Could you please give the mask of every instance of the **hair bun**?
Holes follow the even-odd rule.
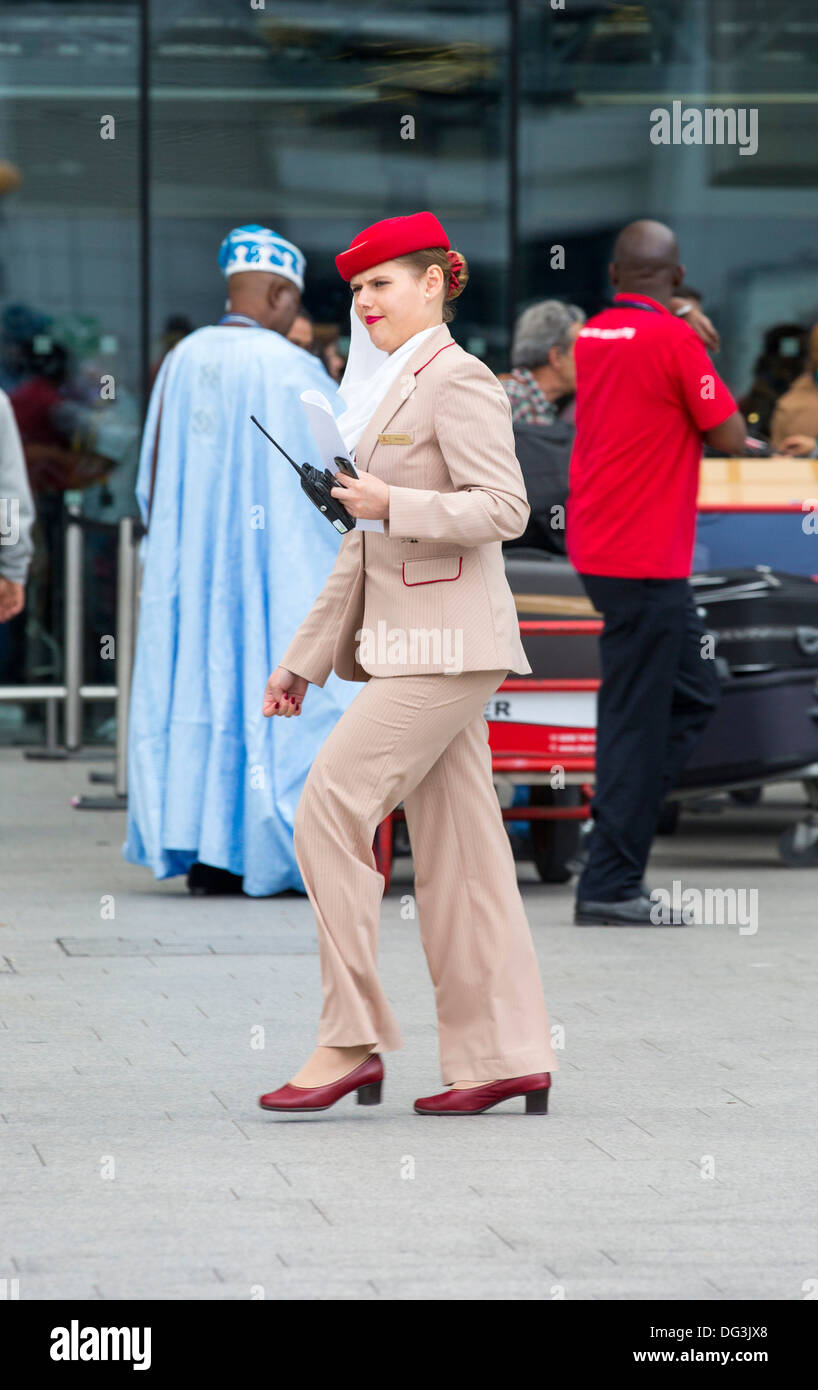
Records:
[[[450,249],[446,252],[451,268],[447,299],[452,299],[458,296],[464,289],[469,277],[468,265],[465,258],[457,250]]]

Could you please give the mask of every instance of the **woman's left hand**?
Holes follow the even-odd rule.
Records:
[[[339,500],[354,518],[387,520],[389,513],[389,486],[383,480],[365,472],[360,473],[357,479],[338,471],[336,476],[338,484],[331,489],[331,496]]]

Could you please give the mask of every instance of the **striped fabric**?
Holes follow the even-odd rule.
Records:
[[[316,1038],[319,1046],[371,1045],[378,1053],[403,1048],[402,1033],[377,972],[379,918],[384,879],[375,866],[372,846],[375,827],[402,799],[412,847],[420,937],[435,991],[442,1082],[493,1080],[558,1070],[536,954],[516,876],[516,866],[494,786],[484,706],[505,676],[504,670],[465,673],[455,678],[432,675],[371,679],[355,697],[317,753],[299,801],[294,824],[295,853],[316,918],[324,1002]]]
[[[280,660],[281,666],[322,686],[333,668],[342,679],[364,681],[371,677],[501,669],[527,675],[532,670],[523,649],[513,596],[506,579],[501,542],[522,535],[530,513],[520,466],[516,458],[510,408],[505,391],[487,366],[456,344],[444,323],[420,345],[375,412],[358,444],[355,461],[359,471],[370,471],[390,484],[390,510],[383,534],[353,530],[345,535],[328,581]]]

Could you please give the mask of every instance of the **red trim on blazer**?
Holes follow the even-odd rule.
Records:
[[[402,577],[404,585],[411,587],[421,584],[445,582],[452,582],[460,576],[462,569],[462,554],[459,558],[459,568],[457,574],[447,579],[436,579],[421,581],[414,581],[412,584],[405,580],[405,560],[402,565]],[[428,559],[432,560],[440,557],[424,557]],[[424,561],[411,561],[408,563],[421,563]]]
[[[432,361],[441,352],[452,346],[456,345],[453,340],[442,347],[418,368],[413,372],[416,377],[422,369]]]

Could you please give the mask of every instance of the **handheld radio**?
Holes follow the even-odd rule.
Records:
[[[302,466],[298,465],[262,426],[255,416],[251,414],[250,419],[291,464],[300,476],[302,489],[313,503],[327,518],[338,531],[345,533],[355,528],[356,521],[338,499],[333,498],[330,494],[330,490],[338,485],[335,475],[327,468],[321,470],[306,463]],[[336,456],[334,460],[339,470],[354,478],[359,476],[353,464],[346,458]]]

